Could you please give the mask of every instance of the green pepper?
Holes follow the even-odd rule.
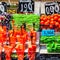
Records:
[[[48,52],[55,52],[57,48],[57,45],[53,42],[52,44],[48,44],[47,47]]]

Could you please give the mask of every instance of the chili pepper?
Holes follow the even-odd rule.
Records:
[[[17,52],[18,58],[18,60],[23,60],[24,58],[24,49],[23,44],[18,43],[16,47],[15,48]]]
[[[4,45],[4,49],[6,56],[6,60],[11,60],[10,56],[13,48],[14,47],[10,46]]]

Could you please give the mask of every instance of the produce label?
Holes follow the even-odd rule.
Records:
[[[58,3],[52,2],[48,2],[50,3],[46,3],[45,6],[45,12],[47,15],[57,13],[59,13],[60,9],[59,11],[59,7]]]
[[[55,34],[54,35],[54,30],[53,29],[49,29],[47,30],[42,30],[41,35],[44,36],[54,36]]]
[[[60,56],[59,58],[60,55],[58,54],[40,54],[40,60],[60,60]]]
[[[25,1],[26,2],[19,2],[19,12],[34,12],[34,1],[29,2]]]
[[[4,2],[0,2],[0,14],[4,12],[6,12],[7,8],[7,4]]]

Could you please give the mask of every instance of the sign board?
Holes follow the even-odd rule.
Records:
[[[59,15],[60,13],[60,2],[57,2],[59,7]]]
[[[7,4],[4,2],[0,2],[0,14],[4,12],[6,12],[7,8]]]
[[[40,60],[60,60],[60,54],[40,54]]]
[[[24,1],[26,2],[19,2],[19,10],[18,8],[19,12],[34,12],[34,1],[28,2]]]
[[[59,13],[60,12],[58,3],[56,2],[57,3],[53,2],[48,2],[50,3],[46,3],[45,6],[45,12],[48,16],[50,14]]]
[[[46,30],[42,30],[41,35],[42,36],[54,36],[55,34],[53,29],[48,29]]]

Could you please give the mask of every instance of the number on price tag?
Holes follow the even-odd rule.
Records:
[[[57,13],[59,13],[59,8],[58,3],[52,3],[54,2],[50,3],[46,3],[45,6],[45,12],[47,15]]]
[[[4,2],[0,2],[0,13],[6,12],[7,8],[7,3]]]
[[[19,12],[34,12],[34,2],[32,1],[30,2],[19,2]]]
[[[42,30],[41,35],[44,36],[54,36],[55,34],[54,35],[54,30],[52,29],[53,30],[49,29],[47,30]]]

